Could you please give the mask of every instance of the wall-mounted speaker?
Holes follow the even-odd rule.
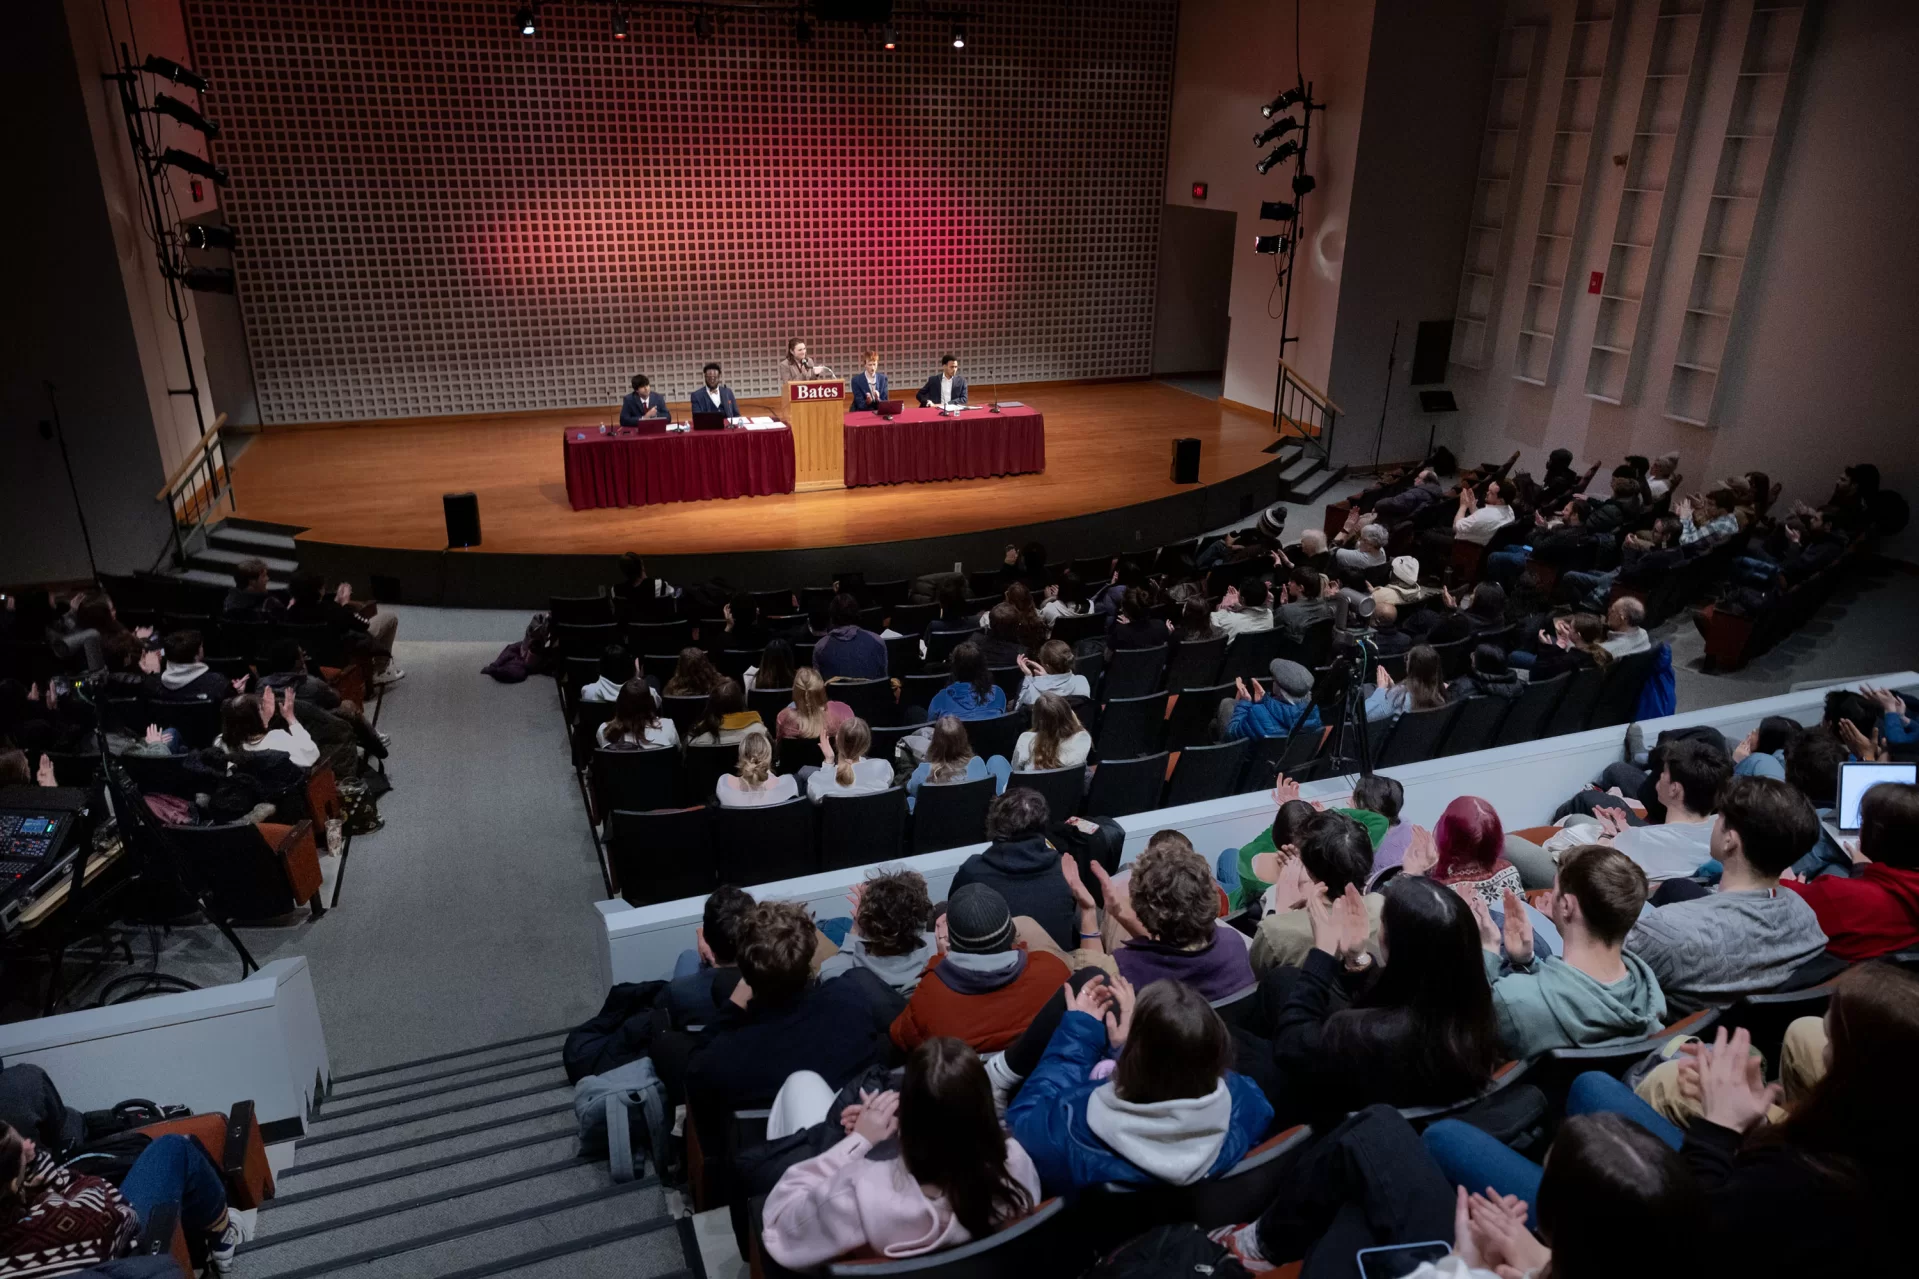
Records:
[[[1411,368],[1410,384],[1414,386],[1429,385],[1446,382],[1447,368],[1453,336],[1454,321],[1444,320],[1419,322]]]
[[[443,494],[447,541],[448,547],[474,547],[482,542],[477,497],[475,492]]]
[[[1171,474],[1172,482],[1179,484],[1198,484],[1201,450],[1201,440],[1191,437],[1181,437],[1173,440],[1173,448]]]

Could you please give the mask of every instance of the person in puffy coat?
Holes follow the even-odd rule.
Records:
[[[1006,1111],[1010,1133],[1032,1159],[1048,1194],[1105,1182],[1191,1184],[1228,1171],[1266,1136],[1274,1115],[1270,1104],[1255,1082],[1232,1071],[1234,1044],[1223,1022],[1198,992],[1178,981],[1161,979],[1137,994],[1123,978],[1091,981],[1076,992],[1067,988],[1069,1005],[1041,1060]],[[1117,1065],[1106,1066],[1109,1050],[1117,1054]]]

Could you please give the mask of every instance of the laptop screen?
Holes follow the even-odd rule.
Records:
[[[1867,790],[1878,783],[1894,783],[1913,784],[1919,771],[1919,764],[1911,763],[1846,762],[1841,764],[1837,813],[1839,828],[1847,833],[1860,829],[1860,804]]]

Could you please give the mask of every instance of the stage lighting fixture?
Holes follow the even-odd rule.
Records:
[[[194,154],[174,148],[166,151],[159,158],[161,164],[169,165],[212,181],[218,186],[228,185],[228,174],[210,162]]]
[[[236,289],[235,273],[229,268],[190,267],[186,269],[179,278],[188,290],[199,292],[234,294]]]
[[[1265,255],[1283,254],[1287,247],[1287,238],[1282,235],[1260,235],[1255,237],[1255,253]]]
[[[803,14],[794,21],[793,33],[796,44],[803,46],[810,45],[813,37],[813,28]]]
[[[616,9],[613,14],[612,21],[612,37],[618,41],[625,41],[629,35],[629,17],[624,9]]]
[[[1302,173],[1295,176],[1292,183],[1293,190],[1296,197],[1302,197],[1316,188],[1316,180],[1309,174]]]
[[[1254,137],[1253,145],[1257,147],[1266,146],[1285,134],[1299,128],[1299,122],[1291,117],[1282,117],[1274,122],[1268,129]]]
[[[1281,201],[1265,201],[1260,204],[1259,215],[1260,220],[1287,222],[1294,220],[1297,214],[1295,205]]]
[[[534,7],[530,5],[524,5],[515,12],[512,19],[512,28],[522,36],[531,37],[537,33],[537,16]]]
[[[1296,87],[1284,91],[1270,103],[1261,108],[1261,116],[1270,118],[1274,115],[1289,109],[1304,99],[1303,91]]]
[[[1256,164],[1257,171],[1263,175],[1276,165],[1298,153],[1299,149],[1298,144],[1292,140],[1286,140],[1270,152]]]
[[[895,28],[889,23],[882,28],[881,41],[883,49],[887,51],[895,51],[898,46],[898,37]]]
[[[228,226],[197,223],[182,224],[183,239],[189,247],[201,250],[234,250],[237,242],[234,231]]]
[[[965,48],[966,40],[964,29],[960,23],[956,22],[952,29],[951,43],[954,48]]]
[[[167,116],[199,132],[209,139],[219,136],[219,126],[201,116],[199,112],[181,101],[164,94],[157,94],[150,110],[157,114]]]
[[[141,70],[197,92],[204,92],[209,85],[206,79],[171,60],[157,55],[149,55],[142,65]]]

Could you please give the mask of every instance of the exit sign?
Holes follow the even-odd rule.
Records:
[[[1595,270],[1590,273],[1588,289],[1589,294],[1601,294],[1603,288],[1604,272]]]
[[[1194,200],[1199,201],[1203,201],[1207,198],[1208,184],[1204,182],[1194,182],[1191,186],[1191,195]]]

